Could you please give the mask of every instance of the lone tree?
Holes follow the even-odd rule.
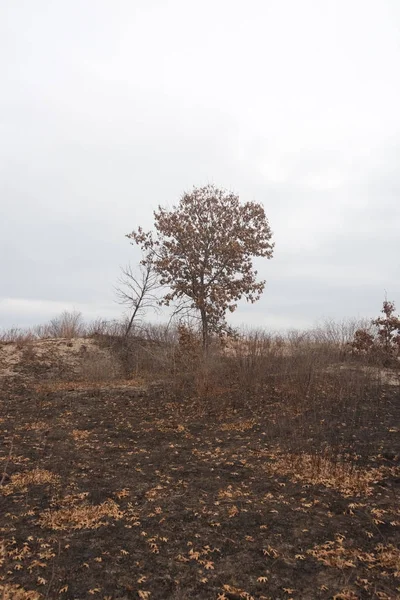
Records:
[[[160,276],[160,283],[168,287],[169,291],[163,298],[163,303],[167,305],[174,300],[189,300],[192,308],[197,310],[201,318],[203,347],[207,348],[211,333],[220,333],[227,328],[225,317],[227,310],[234,312],[237,307],[237,301],[244,296],[251,304],[258,300],[265,287],[265,281],[257,281],[257,272],[253,267],[252,257],[272,258],[274,245],[271,241],[272,233],[262,205],[252,202],[241,204],[237,195],[217,188],[211,184],[183,194],[178,205],[169,210],[160,207],[154,212],[155,232],[144,232],[141,227],[126,236],[141,247],[143,252],[153,252],[154,268]]]

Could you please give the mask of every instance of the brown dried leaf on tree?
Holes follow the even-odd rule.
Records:
[[[143,253],[153,252],[155,270],[160,276],[162,285],[167,285],[170,291],[164,296],[163,302],[168,305],[174,300],[189,299],[191,307],[197,311],[201,318],[203,346],[207,347],[210,335],[228,330],[225,317],[227,311],[234,312],[237,307],[237,301],[242,297],[252,303],[258,300],[265,287],[265,281],[257,281],[257,272],[253,266],[253,257],[272,258],[273,252],[272,233],[263,206],[254,202],[241,204],[236,194],[208,185],[183,194],[178,205],[169,210],[160,207],[154,213],[156,233],[145,232],[140,227],[127,236],[142,248]]]
[[[388,363],[400,357],[400,317],[394,313],[396,309],[394,303],[385,299],[381,312],[385,316],[381,316],[371,321],[371,329],[367,331],[366,329],[359,329],[354,333],[354,338],[349,345],[352,353],[374,356],[382,358]]]

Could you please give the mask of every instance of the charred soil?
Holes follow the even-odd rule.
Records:
[[[286,406],[279,392],[267,394],[258,410],[241,409],[218,411],[214,402],[204,405],[161,392],[151,392],[131,381],[84,385],[78,382],[30,381],[3,377],[0,404],[0,539],[0,596],[4,599],[50,599],[81,600],[89,598],[115,600],[224,599],[392,599],[400,597],[400,401],[398,387],[381,386],[378,398],[367,399],[356,424],[334,406],[327,412]]]

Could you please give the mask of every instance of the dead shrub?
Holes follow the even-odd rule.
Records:
[[[1,331],[0,334],[0,342],[5,343],[16,343],[20,349],[21,348],[32,341],[37,338],[34,333],[31,329],[25,329],[13,327],[9,329]]]
[[[80,367],[79,379],[92,383],[114,380],[123,377],[123,370],[121,365],[117,358],[111,354],[107,355],[99,352],[90,352],[83,356]]]
[[[65,310],[60,316],[51,320],[47,327],[48,337],[57,338],[74,338],[81,337],[84,333],[84,326],[81,312],[75,311],[70,312]]]
[[[363,329],[368,331],[370,324],[367,319],[362,319],[346,318],[339,321],[335,321],[332,319],[326,319],[318,326],[309,332],[309,336],[313,341],[325,344],[329,344],[341,349],[345,348],[348,343],[352,341],[357,330]]]
[[[386,366],[394,366],[399,367],[400,351],[400,317],[395,314],[395,303],[385,300],[381,312],[383,316],[381,316],[371,321],[368,327],[362,327],[356,330],[353,337],[347,344],[348,349],[353,356],[367,358],[370,362]]]
[[[212,343],[205,354],[194,332],[181,327],[165,343],[160,340],[156,343],[145,340],[138,341],[137,368],[144,378],[161,381],[164,395],[190,410],[196,410],[223,417],[237,412],[246,419],[255,415],[264,423],[266,440],[273,442],[280,441],[286,451],[318,455],[330,448],[330,460],[336,461],[344,445],[354,450],[358,432],[379,409],[383,382],[377,373],[355,363],[350,356],[329,341],[309,335],[291,334],[287,337],[269,334],[259,331],[251,332],[225,344]],[[366,440],[359,450],[360,455],[367,456],[373,451],[373,442]],[[275,416],[269,420],[271,412]]]
[[[177,337],[175,328],[162,325],[147,325],[134,330],[127,336],[120,332],[111,334],[107,333],[96,338],[100,347],[105,349],[118,359],[125,378],[142,376],[154,382],[155,377],[157,381],[169,378],[175,367],[175,361],[177,346]]]

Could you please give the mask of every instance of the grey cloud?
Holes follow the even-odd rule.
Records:
[[[62,306],[80,306],[89,314],[118,314],[112,292],[122,264],[138,262],[139,253],[123,236],[139,224],[151,228],[153,210],[160,204],[172,206],[185,188],[210,182],[237,191],[242,199],[263,202],[277,241],[274,260],[260,263],[260,276],[269,281],[264,296],[256,306],[241,305],[232,321],[290,327],[310,324],[322,316],[374,315],[379,308],[385,290],[400,305],[399,263],[400,183],[398,164],[400,151],[399,80],[394,76],[400,57],[396,28],[400,23],[398,2],[382,3],[338,0],[334,11],[317,1],[251,2],[245,10],[240,2],[203,3],[197,6],[178,0],[163,2],[91,2],[38,0],[34,5],[6,0],[0,8],[0,65],[4,91],[0,99],[0,212],[0,325],[41,320]]]

